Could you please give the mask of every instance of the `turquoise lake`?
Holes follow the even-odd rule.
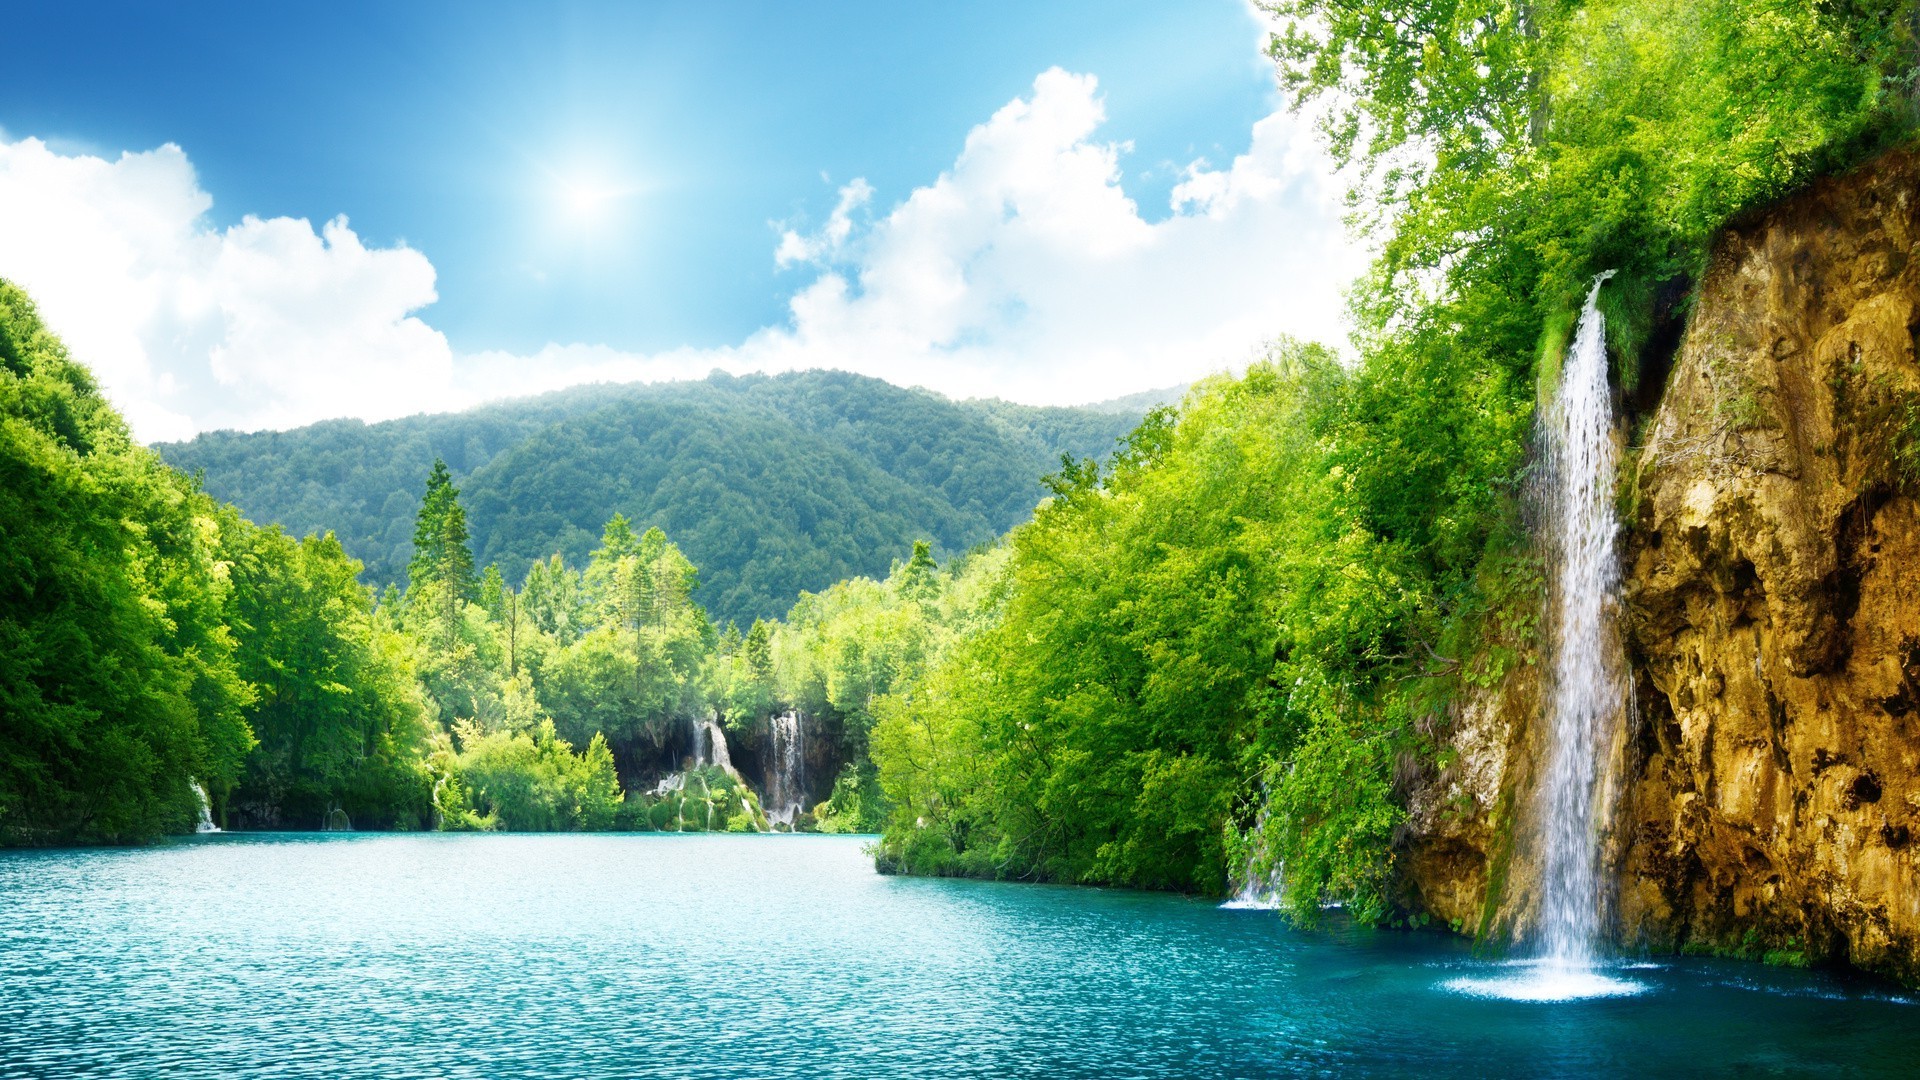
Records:
[[[854,838],[761,836],[217,835],[150,848],[0,853],[0,1077],[486,1077],[1219,1076],[1910,1075],[1920,1070],[1920,1004],[1882,983],[1728,962],[1662,960],[1613,972],[1643,988],[1634,995],[1554,1003],[1485,999],[1450,987],[1507,972],[1446,935],[1292,930],[1270,911],[1223,909],[1203,900],[1113,890],[879,877]]]

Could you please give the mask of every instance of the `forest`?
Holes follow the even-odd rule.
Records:
[[[1005,540],[1005,572],[983,629],[946,650],[917,685],[878,704],[871,746],[891,812],[879,859],[902,871],[1220,891],[1284,865],[1286,909],[1303,922],[1338,904],[1363,923],[1396,917],[1392,887],[1407,786],[1442,766],[1449,702],[1534,655],[1543,590],[1541,557],[1525,537],[1535,420],[1591,278],[1615,272],[1602,298],[1617,384],[1633,421],[1658,396],[1713,235],[1738,216],[1910,138],[1916,112],[1914,28],[1901,5],[1758,0],[1364,4],[1278,0],[1270,52],[1284,89],[1312,111],[1350,182],[1353,223],[1378,245],[1372,272],[1351,293],[1354,357],[1344,362],[1316,345],[1282,342],[1243,375],[1198,385],[1177,411],[1151,414],[1110,464],[1075,463],[1052,478],[1053,498]]]
[[[959,401],[843,372],[809,371],[769,376],[714,376],[697,382],[586,387],[455,413],[369,424],[345,419],[282,432],[216,432],[156,448],[168,463],[200,477],[209,492],[257,521],[276,522],[297,533],[332,531],[365,566],[370,585],[403,584],[422,478],[436,457],[446,462],[471,514],[475,556],[515,581],[556,551],[580,566],[613,512],[667,531],[703,569],[697,599],[723,621],[779,617],[803,590],[818,591],[846,577],[880,574],[920,536],[952,555],[993,540],[1027,516],[1044,490],[1038,480],[1063,454],[1101,455],[1148,407],[1128,400],[1087,408],[1037,408],[993,400]],[[1151,404],[1178,394],[1149,394]]]
[[[15,288],[2,292],[0,543],[0,836],[12,843],[143,838],[189,826],[198,781],[230,827],[315,827],[342,813],[358,828],[769,828],[765,784],[703,761],[693,732],[710,722],[749,747],[787,710],[811,716],[833,768],[788,827],[883,832],[875,853],[886,870],[1221,892],[1264,867],[1285,864],[1291,913],[1304,921],[1336,902],[1365,922],[1387,918],[1407,781],[1439,763],[1448,702],[1530,655],[1544,585],[1524,524],[1535,416],[1591,278],[1614,271],[1604,300],[1616,379],[1630,409],[1658,390],[1713,235],[1744,213],[1911,137],[1915,32],[1896,3],[1744,0],[1379,5],[1277,0],[1271,54],[1284,89],[1313,110],[1350,181],[1353,218],[1380,254],[1351,296],[1352,352],[1283,338],[1242,373],[1211,378],[1140,420],[896,396],[835,374],[717,382],[591,410],[567,398],[445,422],[464,441],[457,473],[435,457],[421,420],[387,427],[374,451],[330,425],[277,436],[217,436],[163,450],[191,479],[139,445]],[[632,436],[638,414],[660,411],[660,431],[705,422],[686,400],[758,401],[691,454],[729,453],[747,475],[777,469],[754,448],[754,431],[863,456],[846,487],[810,487],[819,470],[778,474],[779,500],[755,505],[712,469],[660,484],[668,447]],[[341,536],[256,527],[209,491],[284,519],[338,513]],[[864,426],[832,399],[857,397],[948,418]],[[606,499],[598,486],[655,492],[634,515],[581,516]],[[885,430],[954,432],[929,445],[886,442]]]
[[[278,526],[258,527],[142,446],[14,285],[0,286],[4,474],[0,474],[0,704],[9,723],[0,735],[0,843],[132,842],[192,829],[201,808],[225,828],[876,830],[884,807],[865,748],[874,704],[921,667],[978,604],[954,579],[977,580],[995,554],[963,558],[942,572],[924,539],[881,580],[855,577],[801,598],[784,622],[716,623],[695,599],[701,573],[663,531],[613,514],[581,566],[553,552],[510,583],[495,564],[476,567],[463,497],[444,461],[423,476],[403,588],[364,585],[361,566],[330,531],[295,538]],[[778,708],[810,717],[828,774],[793,796],[799,812],[772,823],[753,782],[691,746],[690,733],[710,724],[750,747]]]

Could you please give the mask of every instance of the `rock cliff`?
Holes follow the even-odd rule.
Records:
[[[1839,961],[1920,983],[1920,624],[1920,513],[1911,454],[1920,408],[1920,258],[1920,161],[1904,151],[1825,182],[1726,229],[1703,275],[1657,411],[1628,433],[1621,489],[1625,583],[1618,615],[1631,694],[1614,733],[1603,850],[1614,888],[1610,921],[1622,946],[1653,951],[1707,951],[1799,962]],[[1495,690],[1458,702],[1451,717],[1449,767],[1413,787],[1404,861],[1407,902],[1478,934],[1501,938],[1526,924],[1533,898],[1529,795],[1539,751],[1539,665],[1517,665]]]

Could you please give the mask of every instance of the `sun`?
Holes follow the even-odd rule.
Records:
[[[600,217],[615,196],[603,185],[593,180],[572,179],[562,182],[560,194],[562,206],[570,217],[581,220],[591,220]]]

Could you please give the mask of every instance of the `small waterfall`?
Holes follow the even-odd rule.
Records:
[[[1554,653],[1548,731],[1548,762],[1539,795],[1544,848],[1538,948],[1544,960],[1555,967],[1585,968],[1594,962],[1603,899],[1598,874],[1598,837],[1595,808],[1601,760],[1609,751],[1602,738],[1624,701],[1609,604],[1621,580],[1615,546],[1619,528],[1612,495],[1617,459],[1613,438],[1603,316],[1598,309],[1599,290],[1611,272],[1594,280],[1563,368],[1556,399],[1547,418],[1548,523],[1553,551],[1550,610]]]
[[[729,775],[738,779],[739,775],[731,762],[730,751],[723,729],[715,718],[711,716],[703,722],[707,744],[710,748],[710,763],[721,768]]]
[[[769,823],[791,828],[804,810],[805,790],[804,776],[805,742],[804,714],[796,709],[769,717],[771,736],[771,762],[768,772],[766,814]]]
[[[1282,899],[1282,869],[1277,865],[1262,869],[1261,860],[1266,844],[1264,832],[1268,816],[1267,806],[1263,800],[1253,827],[1243,838],[1246,845],[1246,855],[1233,896],[1220,906],[1224,908],[1274,910],[1280,907]]]
[[[211,814],[210,799],[204,787],[195,779],[190,779],[189,783],[197,798],[198,804],[198,822],[195,831],[200,834],[219,833],[223,831],[214,823]]]
[[[353,828],[349,817],[344,810],[336,804],[330,806],[328,810],[323,816],[321,826],[321,831],[334,832],[352,832]]]
[[[707,730],[707,725],[703,720],[689,716],[689,721],[691,732],[691,762],[688,768],[697,768],[707,763],[703,738]]]

